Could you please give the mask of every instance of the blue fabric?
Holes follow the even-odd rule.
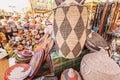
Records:
[[[93,31],[98,32],[99,28],[97,27],[93,27]]]

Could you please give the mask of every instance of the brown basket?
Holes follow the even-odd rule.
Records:
[[[54,31],[56,39],[57,50],[59,54],[65,58],[67,58],[71,59],[79,56],[83,48],[86,38],[86,29],[88,18],[88,12],[87,8],[81,5],[75,3],[71,3],[70,2],[69,7],[67,3],[63,3],[55,9],[54,10]]]
[[[84,80],[119,80],[120,78],[120,67],[110,58],[104,54],[103,54],[99,52],[97,54],[95,53],[88,54],[84,56],[82,60],[80,69],[81,71],[82,76]]]
[[[66,0],[55,0],[55,4],[58,6],[63,2]],[[75,0],[79,3],[83,0]]]
[[[87,39],[85,45],[86,47],[92,51],[99,51],[101,49],[99,47],[105,48],[108,47],[107,43],[102,36],[101,36],[97,33],[91,30],[87,30]]]

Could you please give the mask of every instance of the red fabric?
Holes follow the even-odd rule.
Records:
[[[0,42],[2,42],[2,37],[0,35]]]

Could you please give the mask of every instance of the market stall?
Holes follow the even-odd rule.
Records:
[[[31,11],[27,11],[23,16],[18,13],[14,13],[10,18],[6,19],[1,19],[0,30],[0,80],[50,80],[48,79],[57,80],[93,80],[91,79],[100,80],[118,80],[120,77],[120,41],[119,37],[120,33],[119,29],[120,23],[120,2],[111,2],[107,1],[105,2],[93,0],[92,2],[88,2],[84,0],[29,0],[31,9]],[[9,16],[9,13],[4,14]]]

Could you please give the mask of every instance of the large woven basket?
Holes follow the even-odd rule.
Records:
[[[80,5],[76,2],[75,2],[68,4],[64,2],[65,3],[63,3],[55,9],[54,10],[54,31],[56,39],[57,50],[59,54],[65,58],[67,58],[71,59],[79,56],[83,48],[86,38],[86,29],[88,18],[88,12],[87,8],[81,5]]]
[[[84,80],[120,80],[120,67],[110,58],[104,54],[100,53],[95,54],[97,53],[90,53],[92,54],[88,54],[84,56],[82,60],[80,69],[81,71],[82,76]]]
[[[101,49],[99,47],[105,48],[109,46],[108,45],[104,38],[97,33],[91,30],[87,30],[87,37],[86,41],[85,46],[92,51],[99,51]]]

